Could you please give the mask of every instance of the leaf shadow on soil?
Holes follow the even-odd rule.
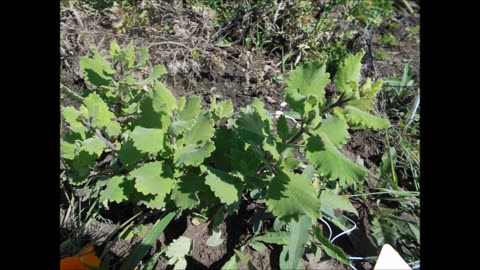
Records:
[[[251,233],[248,229],[251,225],[248,224],[248,220],[253,216],[254,210],[247,210],[247,202],[242,201],[239,207],[238,212],[226,218],[226,232],[227,236],[226,243],[226,254],[224,255],[218,260],[211,265],[209,269],[221,269],[224,264],[235,254],[234,249],[241,249],[241,244],[245,239],[250,237]],[[259,264],[257,262],[253,261],[254,266]],[[248,253],[247,249],[244,250]]]

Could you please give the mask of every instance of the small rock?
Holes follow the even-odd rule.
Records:
[[[275,104],[278,102],[276,100],[269,96],[266,96],[266,100],[270,103]]]

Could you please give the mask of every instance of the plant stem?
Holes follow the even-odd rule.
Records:
[[[114,151],[115,151],[116,153],[117,149],[114,144],[113,144],[104,137],[99,130],[94,129],[91,125],[91,124],[86,121],[82,121],[83,124],[99,138],[103,141],[104,141],[106,145]]]
[[[288,140],[286,144],[291,144],[297,140],[305,131],[304,127],[304,123],[303,120],[301,126],[299,130],[295,135],[295,136]]]
[[[325,110],[320,113],[323,114],[324,114],[331,111],[332,110],[336,107],[339,107],[350,101],[354,99],[353,97],[347,98],[346,99],[344,93],[342,93],[337,101],[330,105]]]
[[[309,124],[315,116],[310,116],[307,120],[303,121],[303,119],[299,130],[291,139],[288,140],[286,144],[291,144],[295,142],[303,133],[307,133],[307,134],[311,135],[310,133],[306,132],[305,127],[304,129],[305,123]]]
[[[84,98],[79,95],[72,90],[70,89],[66,86],[61,83],[60,82],[60,87],[62,91],[63,91],[72,99],[77,101],[83,104]]]
[[[114,120],[112,121],[116,121],[122,123],[126,121],[132,119],[136,119],[140,117],[137,115],[135,115],[131,114],[133,115],[128,115],[121,117],[112,119]]]

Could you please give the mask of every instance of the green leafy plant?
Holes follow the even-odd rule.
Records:
[[[381,49],[376,49],[374,50],[373,50],[372,54],[375,59],[375,60],[380,61],[385,61],[388,57],[388,53]]]
[[[379,26],[384,22],[386,18],[393,16],[393,8],[394,2],[399,2],[395,0],[357,0],[353,1],[347,0],[341,0],[338,2],[343,5],[346,11],[345,13],[347,17],[354,18],[356,23],[358,23],[362,26],[366,27]]]
[[[398,40],[397,39],[394,35],[390,33],[386,33],[380,37],[378,41],[381,45],[388,46],[394,46],[398,44]]]
[[[210,106],[203,106],[199,96],[177,98],[158,78],[167,71],[162,65],[155,65],[147,78],[140,72],[148,63],[148,50],[142,49],[139,57],[135,56],[133,43],[121,49],[115,41],[110,46],[108,61],[93,47],[90,57],[82,57],[80,63],[91,90],[79,108],[62,106],[62,113],[69,129],[61,140],[61,155],[65,165],[67,182],[74,187],[89,187],[107,209],[119,203],[129,203],[153,210],[195,211],[214,220],[214,225],[238,208],[243,194],[255,194],[256,202],[267,205],[267,209],[282,225],[278,232],[283,238],[269,234],[250,242],[262,249],[262,243],[280,243],[285,246],[281,258],[288,269],[297,266],[306,246],[322,249],[344,263],[349,263],[346,254],[322,236],[316,223],[323,213],[335,220],[342,219],[333,214],[333,208],[354,212],[354,207],[337,194],[350,186],[363,182],[367,175],[366,168],[352,161],[342,153],[341,148],[348,141],[350,129],[380,129],[389,127],[389,121],[371,113],[377,92],[382,88],[382,81],[361,80],[360,75],[364,51],[346,57],[339,66],[332,83],[325,64],[319,61],[310,61],[297,68],[290,76],[285,93],[285,99],[292,111],[286,112],[277,119],[266,111],[262,102],[258,98],[234,115],[232,102],[211,100]],[[189,252],[190,240],[179,238],[166,251],[170,264],[183,268],[186,263],[184,257]],[[338,192],[329,194],[331,184],[338,185]],[[286,115],[295,120],[295,126],[288,125]],[[244,259],[238,251],[235,258],[226,263]],[[138,260],[137,256],[134,261],[126,264],[133,267]],[[322,203],[328,195],[331,203]],[[220,239],[211,239],[212,245]],[[327,86],[336,91],[326,91]]]

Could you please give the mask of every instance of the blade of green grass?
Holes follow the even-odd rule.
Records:
[[[309,239],[309,235],[308,232],[312,226],[311,218],[307,216],[303,216],[299,218],[299,221],[292,221],[290,224],[290,236],[288,244],[288,253],[289,257],[287,263],[289,269],[294,269],[299,263],[300,259],[304,252],[304,246]]]
[[[153,270],[157,262],[160,255],[164,253],[164,250],[161,251],[156,253],[151,257],[151,258],[146,261],[142,270]]]
[[[140,244],[137,245],[127,257],[122,265],[121,264],[120,270],[125,270],[134,269],[143,258],[148,252],[160,235],[176,214],[176,210],[168,214],[160,220],[157,221],[152,228],[152,229],[145,237]]]
[[[244,254],[240,251],[236,249],[234,249],[235,254],[236,254],[241,261],[246,265],[247,265],[248,270],[257,270],[257,269]]]
[[[116,234],[117,236],[116,239],[107,245],[104,249],[100,257],[100,260],[103,261],[103,259],[110,249],[115,243],[117,241],[120,234],[117,235],[117,232],[119,232],[121,230],[131,222],[143,212],[140,212],[138,213],[126,221],[120,226],[113,231],[108,237],[105,241],[106,242],[110,241]]]

